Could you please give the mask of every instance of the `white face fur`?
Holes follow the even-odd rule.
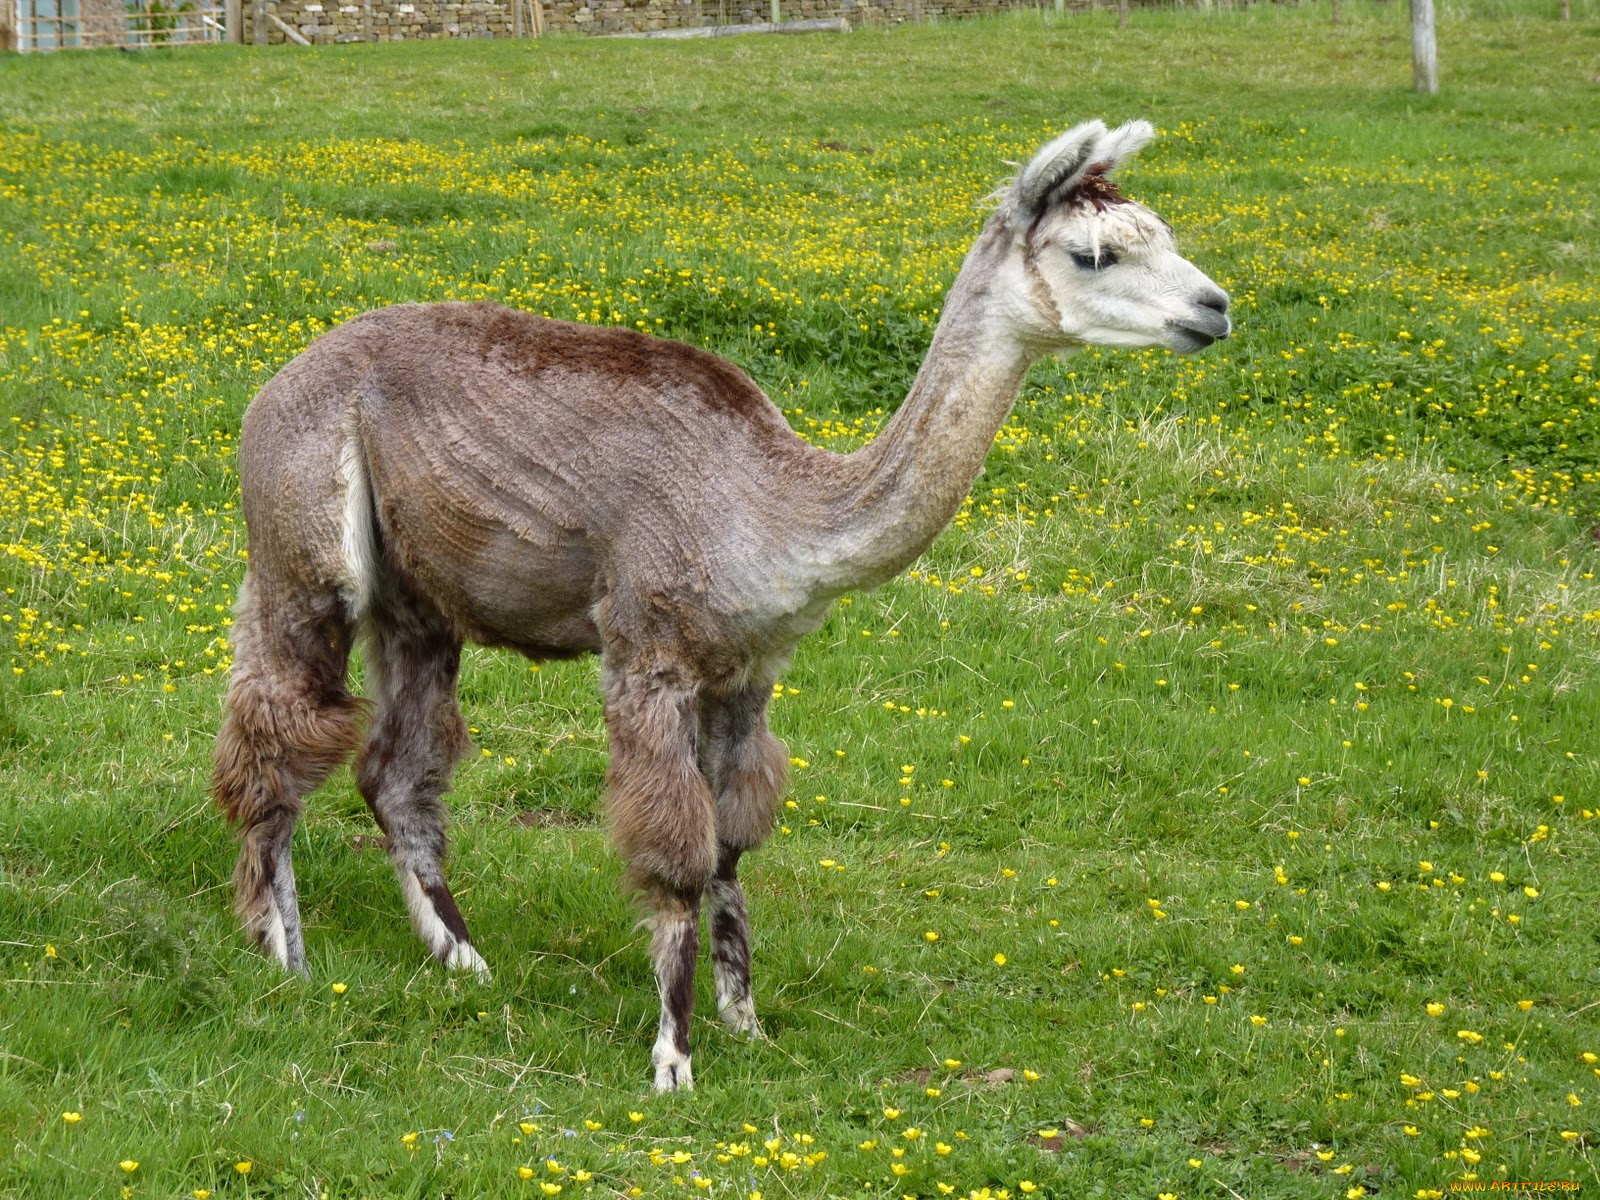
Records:
[[[1160,345],[1182,354],[1197,351],[1230,334],[1227,294],[1175,249],[1171,227],[1140,204],[1118,197],[1105,178],[1154,135],[1150,124],[1139,120],[1109,132],[1100,121],[1081,124],[1045,146],[1021,171],[1005,198],[1005,213],[1019,257],[1023,302],[1017,315],[1029,336],[1060,352],[1086,345],[1138,348]]]

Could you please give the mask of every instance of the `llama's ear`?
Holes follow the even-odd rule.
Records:
[[[1043,146],[1020,171],[1011,190],[1011,206],[1014,217],[1022,224],[1030,222],[1071,191],[1094,163],[1105,160],[1098,147],[1107,134],[1107,127],[1097,119],[1079,124]]]
[[[1097,159],[1110,164],[1108,171],[1116,169],[1155,138],[1155,128],[1146,120],[1136,120],[1127,123],[1110,132],[1101,140],[1096,149]]]

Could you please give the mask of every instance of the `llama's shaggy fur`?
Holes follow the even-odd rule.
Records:
[[[289,969],[305,969],[289,842],[304,798],[360,742],[356,780],[381,829],[415,928],[439,962],[488,974],[445,880],[445,791],[468,742],[455,695],[464,642],[512,647],[535,659],[600,653],[611,754],[605,810],[631,882],[651,905],[652,949],[663,1011],[653,1057],[658,1088],[691,1086],[688,1034],[702,897],[707,902],[719,1015],[736,1031],[759,1032],[750,994],[749,920],[736,866],[769,835],[784,787],[788,754],[766,726],[771,687],[790,652],[844,590],[882,583],[920,554],[959,508],[1034,358],[1089,343],[1195,350],[1228,333],[1225,295],[1173,249],[1170,229],[1113,187],[1108,173],[1152,133],[1142,122],[1111,131],[1094,121],[1059,137],[1021,170],[966,259],[910,396],[879,437],[855,455],[837,456],[808,445],[737,367],[695,348],[625,330],[583,327],[486,304],[401,305],[361,316],[321,338],[265,385],[245,415],[239,465],[252,557],[235,631],[236,663],[212,786],[219,804],[243,834],[235,880],[240,914],[249,932]],[[347,658],[354,639],[363,641],[372,718],[362,743],[359,702],[345,691]]]

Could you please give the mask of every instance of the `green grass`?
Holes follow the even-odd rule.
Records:
[[[820,38],[669,44],[563,40],[0,59],[0,624],[0,1196],[539,1195],[554,1154],[565,1195],[830,1197],[992,1195],[1258,1197],[1434,1194],[1458,1178],[1600,1182],[1596,1169],[1599,807],[1596,767],[1600,409],[1595,363],[1600,23],[1582,2],[1570,27],[1522,12],[1441,25],[1442,94],[1412,95],[1402,9],[1355,6],[1338,30],[1315,8],[1045,21],[1036,16]],[[843,605],[797,655],[772,719],[797,761],[782,831],[747,866],[764,1043],[721,1034],[703,978],[692,1095],[647,1095],[655,1007],[644,944],[596,819],[605,753],[592,662],[544,666],[474,650],[461,696],[483,754],[457,776],[453,883],[496,981],[450,979],[426,965],[361,802],[344,772],[313,799],[296,849],[313,979],[287,980],[244,947],[227,909],[232,843],[203,793],[243,547],[231,451],[249,395],[327,325],[387,301],[476,297],[693,340],[739,361],[816,442],[852,449],[903,396],[988,191],[1044,137],[1087,115],[1150,118],[1167,133],[1127,174],[1127,189],[1172,220],[1184,250],[1236,296],[1237,338],[1196,357],[1095,353],[1037,367],[964,513],[909,576]]]

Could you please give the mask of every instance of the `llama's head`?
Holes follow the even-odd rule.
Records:
[[[1145,207],[1121,195],[1109,176],[1155,135],[1150,123],[1136,120],[1111,131],[1097,120],[1080,124],[1042,147],[1003,194],[1000,218],[1008,228],[1013,255],[1011,315],[1029,341],[1055,352],[1091,345],[1139,348],[1158,344],[1180,353],[1195,352],[1230,334],[1227,293],[1176,251],[1171,226]]]

